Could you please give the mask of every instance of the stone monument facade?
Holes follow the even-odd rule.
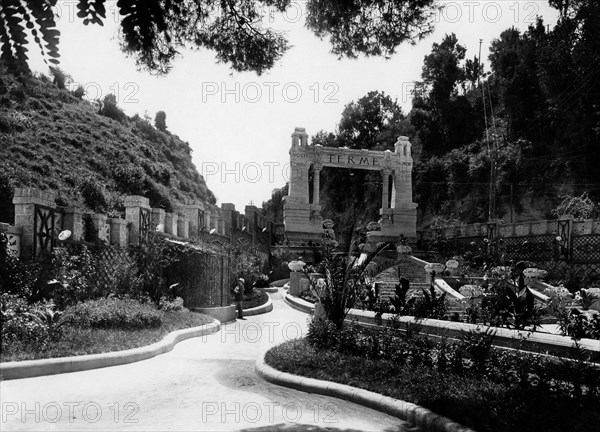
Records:
[[[381,172],[382,178],[382,201],[380,231],[372,231],[368,233],[368,242],[393,241],[401,235],[411,240],[416,238],[416,205],[412,200],[412,172],[413,162],[411,154],[411,145],[407,137],[399,136],[394,152],[387,150],[383,152],[360,149],[336,148],[308,144],[308,135],[304,128],[297,127],[292,135],[292,145],[290,151],[290,176],[288,196],[284,197],[284,221],[286,238],[292,244],[320,241],[323,233],[323,222],[319,198],[320,182],[320,172],[325,167],[372,170]]]

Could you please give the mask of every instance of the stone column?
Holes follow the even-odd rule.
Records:
[[[8,242],[7,247],[7,252],[12,254],[17,258],[21,256],[21,243],[22,229],[12,226],[7,223],[0,223],[0,232],[3,232],[7,237]]]
[[[204,225],[204,221],[200,219],[202,214],[203,206],[199,204],[193,204],[184,206],[184,212],[189,222],[189,237],[197,237],[200,231]]]
[[[385,210],[389,208],[388,204],[389,190],[389,177],[391,173],[391,171],[387,169],[383,169],[385,170],[382,170],[383,184],[382,191],[382,209]]]
[[[63,225],[63,229],[71,231],[71,237],[68,239],[74,241],[79,241],[83,240],[83,212],[81,208],[75,207],[67,207],[64,211]]]
[[[178,215],[173,213],[167,212],[165,215],[165,233],[177,236],[177,231]]]
[[[313,183],[313,202],[316,206],[320,204],[320,173],[322,169],[322,165],[318,164],[314,164],[313,167],[313,172],[314,176]]]
[[[29,258],[35,255],[33,248],[34,247],[35,225],[35,206],[39,205],[55,209],[55,195],[53,192],[45,191],[35,188],[15,188],[14,192],[13,203],[15,206],[15,226],[22,230],[21,245],[21,256],[25,258]]]
[[[290,271],[290,294],[294,296],[299,296],[300,294],[300,289],[301,281],[303,273],[299,271]]]
[[[100,242],[106,244],[110,244],[110,227],[107,223],[107,216],[103,214],[92,214],[91,218],[94,228],[94,237]]]
[[[160,208],[152,208],[151,219],[151,225],[153,229],[157,232],[165,232],[165,215],[166,213],[164,209]]]
[[[177,222],[177,236],[185,239],[189,238],[189,221],[186,215],[179,215]]]
[[[110,226],[110,244],[120,247],[126,247],[128,244],[128,223],[126,220],[119,218],[109,218]]]
[[[144,213],[150,219],[150,207],[148,198],[141,196],[134,195],[132,196],[126,196],[124,202],[126,210],[126,219],[130,224],[131,231],[130,232],[130,242],[135,245],[138,245],[140,241],[140,235],[143,228],[140,224],[144,222]]]

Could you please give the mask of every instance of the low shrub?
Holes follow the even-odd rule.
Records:
[[[53,337],[58,335],[57,333],[51,334],[49,327],[41,320],[35,318],[34,312],[39,310],[39,305],[30,305],[25,298],[20,296],[6,293],[0,294],[0,351],[4,354],[18,351],[22,349],[43,351],[51,341]]]
[[[163,318],[162,312],[158,310],[150,303],[143,303],[134,299],[109,297],[96,300],[91,300],[77,304],[66,309],[63,315],[65,322],[72,326],[77,326],[102,328],[140,329],[150,327],[156,327],[160,326]]]
[[[166,311],[180,311],[184,310],[184,300],[180,297],[176,297],[170,301],[166,296],[162,296],[159,300],[158,306],[160,310]]]
[[[8,247],[10,241],[6,234],[0,232],[0,292],[13,294],[22,296],[27,299],[34,297],[37,293],[37,282],[41,272],[41,266],[36,262],[23,262],[12,253]]]

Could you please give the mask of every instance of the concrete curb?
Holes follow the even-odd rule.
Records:
[[[255,368],[259,376],[271,383],[303,391],[347,400],[382,412],[408,422],[420,428],[426,432],[476,432],[473,430],[465,427],[445,417],[436,414],[429,410],[414,404],[369,391],[342,384],[294,375],[276,370],[265,363],[266,351],[257,360]]]
[[[278,287],[274,286],[268,286],[270,287],[254,288],[257,290],[262,291],[268,293],[277,293],[279,289]]]
[[[17,379],[81,371],[126,364],[148,359],[172,350],[177,343],[187,339],[215,333],[221,329],[221,323],[217,320],[213,320],[213,322],[202,326],[174,331],[165,336],[161,341],[142,347],[107,353],[65,357],[57,358],[0,363],[0,377],[4,380]]]
[[[243,310],[244,316],[252,316],[267,313],[272,311],[273,309],[273,303],[271,298],[269,297],[267,302],[265,304],[252,308]]]
[[[285,303],[293,308],[305,313],[310,314],[314,314],[314,304],[297,297],[291,296],[288,291],[283,291],[283,299]]]

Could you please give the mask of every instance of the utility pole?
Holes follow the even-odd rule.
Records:
[[[496,200],[493,196],[494,172],[494,163],[491,151],[490,150],[490,143],[487,118],[487,113],[485,95],[485,88],[481,80],[481,51],[483,39],[480,39],[479,44],[478,71],[478,83],[482,93],[482,99],[484,115],[485,126],[486,132],[486,143],[488,152],[488,156],[490,160],[490,177],[489,192],[488,215],[488,221],[491,221],[494,211],[492,202]]]

